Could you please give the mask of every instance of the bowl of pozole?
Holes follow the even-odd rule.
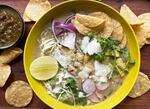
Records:
[[[128,23],[124,19],[116,10],[109,6],[103,3],[95,1],[89,0],[78,0],[74,1],[67,1],[62,3],[55,6],[36,22],[29,34],[26,42],[24,54],[24,62],[25,72],[28,80],[32,88],[36,94],[44,103],[53,108],[64,109],[96,109],[100,108],[107,109],[112,108],[122,101],[128,94],[133,86],[138,74],[140,62],[140,57],[139,50],[135,36],[133,31]]]

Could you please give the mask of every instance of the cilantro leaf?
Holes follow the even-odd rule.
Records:
[[[94,37],[94,35],[91,31],[89,34],[88,32],[88,36],[90,39],[91,41]]]
[[[105,53],[104,52],[100,52],[100,53],[94,55],[94,59],[99,61],[102,62],[104,61],[105,57]]]
[[[66,82],[66,86],[69,86],[71,88],[75,88],[76,86],[76,82],[72,77],[68,77],[66,80],[67,84]]]
[[[112,46],[117,46],[121,43],[117,40],[114,40],[110,38],[108,38],[108,46],[112,48],[114,47]]]
[[[131,60],[130,59],[130,55],[128,50],[126,46],[125,48],[121,49],[122,54],[124,59],[127,61]]]
[[[78,98],[80,97],[76,98],[78,97],[75,98],[75,103],[78,105],[82,105],[83,106],[87,105],[87,98],[86,97]]]
[[[53,78],[49,80],[48,79],[48,83],[52,86],[53,89],[55,87],[56,83],[58,80],[58,78]]]

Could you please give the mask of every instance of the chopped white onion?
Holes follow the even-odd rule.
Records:
[[[91,79],[92,78],[95,82],[101,82],[106,83],[108,80],[106,76],[100,76],[92,75]]]
[[[87,47],[89,43],[90,39],[88,36],[85,36],[82,41],[81,45],[81,49],[86,55],[87,51]]]
[[[87,50],[89,55],[91,55],[96,54],[102,51],[100,44],[98,43],[96,38],[94,38],[88,45]]]
[[[78,95],[79,98],[85,97],[84,93],[83,92],[79,92]]]
[[[83,38],[81,46],[82,51],[86,54],[87,53],[90,55],[96,54],[102,51],[100,44],[98,43],[96,38],[92,39],[92,41],[89,40],[91,39],[87,36]]]
[[[89,68],[85,66],[82,71],[81,70],[78,74],[78,76],[83,80],[89,77],[89,75],[92,70]]]
[[[99,79],[100,82],[105,83],[106,83],[108,79],[107,78],[106,76],[101,76]]]
[[[76,34],[71,32],[67,32],[66,34],[65,32],[64,38],[65,39],[61,42],[64,46],[69,48],[70,49],[74,49],[75,48],[75,44]]]
[[[102,64],[97,61],[94,62],[95,70],[95,75],[98,76],[106,77],[110,72],[111,74],[111,69],[108,65]]]

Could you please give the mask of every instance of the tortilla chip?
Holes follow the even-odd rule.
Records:
[[[27,22],[31,22],[33,20],[29,18],[26,14],[25,12],[23,15],[23,18],[26,23]]]
[[[5,98],[8,104],[12,105],[16,107],[23,107],[27,105],[31,102],[33,95],[32,89],[31,88],[26,82],[20,80],[13,82],[6,90],[5,94]]]
[[[139,26],[137,25],[141,25],[144,23],[142,21],[138,19],[138,18],[129,7],[125,4],[121,6],[120,13],[129,23],[130,24],[134,26],[134,25]]]
[[[8,79],[10,75],[11,71],[11,67],[8,65],[0,65],[0,87],[3,87]]]
[[[145,13],[138,16],[138,18],[144,22],[144,24],[140,26],[142,31],[144,32],[145,36],[144,36],[146,39],[146,44],[149,44],[150,42],[149,40],[150,36],[150,13]]]
[[[106,13],[98,11],[99,12],[93,12],[88,14],[91,16],[97,17],[105,20],[109,17]]]
[[[102,30],[100,29],[103,29],[105,21],[106,20],[104,20],[100,18],[94,17],[89,15],[77,14],[76,13],[75,18],[79,23],[80,23],[86,27],[91,28],[98,29]]]
[[[144,38],[145,34],[142,30],[140,26],[138,29],[137,27],[135,32],[138,43],[141,49],[145,44],[146,42],[146,40],[145,36]]]
[[[120,23],[114,19],[112,19],[113,25],[113,31],[111,37],[112,35],[112,39],[117,40],[121,42],[124,36],[124,32],[122,27]]]
[[[27,16],[34,21],[36,21],[49,10],[51,9],[51,5],[48,0],[30,0],[26,8],[24,14],[25,12]]]
[[[148,76],[141,72],[139,72],[139,74],[135,84],[130,92],[128,96],[134,98],[138,97],[144,94],[148,91],[150,90],[150,81],[148,77]]]
[[[23,53],[22,49],[18,48],[10,48],[5,50],[1,53],[0,58],[0,64],[7,64],[14,60],[15,59],[21,54]]]
[[[81,35],[86,35],[91,32],[93,31],[91,29],[86,27],[77,21],[76,19],[72,19],[71,21],[74,26],[75,26],[79,33],[83,34]]]
[[[88,15],[92,16],[106,20],[105,21],[104,28],[101,32],[101,36],[102,35],[109,37],[110,37],[111,33],[112,35],[113,29],[113,24],[112,20],[106,13],[102,12],[93,12]]]

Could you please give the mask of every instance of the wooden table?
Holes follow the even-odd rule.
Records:
[[[13,107],[8,105],[5,100],[4,96],[6,88],[14,81],[17,80],[22,80],[27,81],[24,71],[23,64],[23,56],[21,55],[14,61],[10,63],[10,64],[12,68],[12,72],[6,84],[3,88],[0,88],[0,109],[16,109]],[[150,12],[150,1],[148,0],[104,0],[102,1],[108,4],[117,9],[119,9],[121,5],[125,3],[138,15],[145,12]],[[114,108],[117,109],[150,109],[150,92],[147,93],[140,97],[135,99],[132,99],[128,97],[123,100],[119,105]],[[149,57],[150,51],[150,47],[149,45],[145,45],[141,50],[141,61],[142,59],[141,66],[141,71],[142,71],[148,75],[150,78],[150,55]],[[25,8],[28,2],[28,0],[0,0],[0,3],[9,5],[18,10],[19,10],[20,13],[23,14]],[[25,109],[49,109],[49,107],[42,102],[35,94],[32,101],[27,107],[22,108]],[[26,23],[25,26],[25,33],[24,37],[22,41],[18,46],[19,48],[20,46],[23,50],[25,44],[26,38],[30,30],[34,23],[33,22],[31,23]],[[65,0],[50,0],[51,4],[54,5],[63,1]]]

